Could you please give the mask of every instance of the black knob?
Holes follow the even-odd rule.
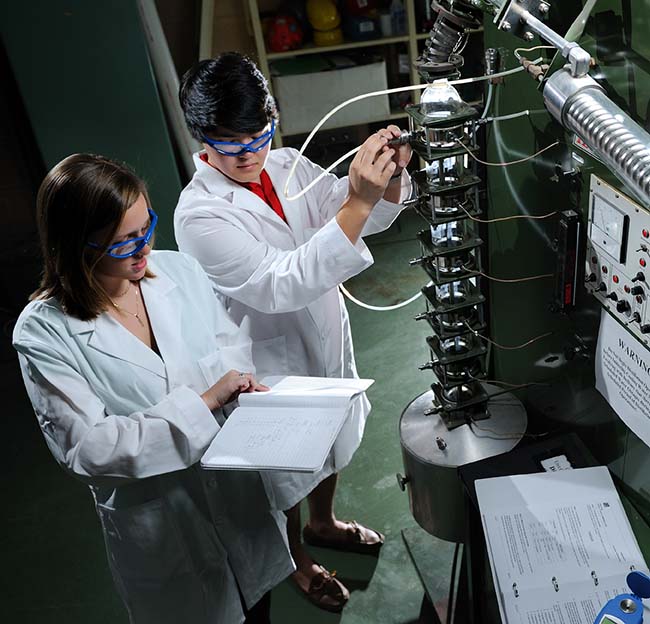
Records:
[[[621,300],[620,302],[619,300],[616,306],[616,310],[620,313],[623,313],[629,311],[630,307],[629,303],[625,300]]]
[[[635,322],[640,323],[641,321],[641,316],[639,312],[634,312],[632,317],[632,321]]]
[[[596,290],[600,292],[606,292],[607,289],[605,283],[603,282],[602,281]]]
[[[641,333],[645,334],[650,333],[650,324],[644,324],[646,325],[642,325],[640,328]]]
[[[589,282],[595,282],[597,279],[597,277],[595,273],[591,273],[588,277],[586,281]]]
[[[612,292],[607,295],[606,294],[606,298],[610,299],[614,301],[617,301],[618,299],[616,292]]]
[[[643,272],[638,272],[637,275],[630,281],[635,282],[639,281],[641,282],[645,282],[645,276]]]
[[[643,295],[645,291],[644,290],[642,286],[637,285],[631,288],[631,294],[636,296],[637,295]]]
[[[400,475],[402,474],[398,473],[396,475],[397,481],[399,488],[404,492],[406,488],[406,484],[410,481],[410,477],[406,476],[407,477]]]

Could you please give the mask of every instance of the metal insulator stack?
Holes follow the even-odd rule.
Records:
[[[437,378],[431,386],[434,393],[433,411],[438,412],[449,429],[466,423],[469,418],[475,420],[487,417],[486,408],[488,397],[480,381],[486,374],[486,345],[474,332],[485,332],[484,299],[480,285],[482,241],[475,221],[471,218],[480,213],[478,187],[481,181],[477,175],[476,162],[467,154],[477,152],[477,111],[461,101],[456,102],[450,111],[428,110],[425,101],[408,109],[413,148],[427,165],[412,176],[417,188],[416,211],[429,225],[419,233],[422,256],[412,261],[425,270],[431,281],[423,290],[427,308],[417,319],[427,321],[435,334],[427,339],[432,360],[421,368],[430,368]]]

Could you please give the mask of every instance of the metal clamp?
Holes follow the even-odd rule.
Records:
[[[503,5],[499,14],[495,20],[498,24],[498,28],[521,38],[528,42],[532,40],[536,34],[559,50],[562,56],[567,59],[572,76],[579,77],[587,74],[591,64],[591,57],[589,53],[580,47],[577,43],[569,41],[550,28],[539,19],[549,12],[549,3],[537,0],[513,0]]]

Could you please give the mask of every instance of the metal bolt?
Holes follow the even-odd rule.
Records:
[[[444,450],[447,448],[447,444],[445,440],[441,437],[440,436],[436,437],[436,443],[438,447],[440,450]]]
[[[501,26],[501,29],[507,32],[508,31],[510,31],[512,27],[511,23],[505,20]]]
[[[528,42],[532,41],[534,39],[534,35],[532,32],[528,31],[526,31],[523,36],[524,40],[525,40]]]
[[[538,8],[540,14],[545,15],[549,12],[550,6],[545,2],[541,2]]]

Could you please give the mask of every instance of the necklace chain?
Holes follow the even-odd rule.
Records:
[[[112,299],[110,300],[113,306],[120,312],[122,312],[134,317],[139,323],[142,328],[146,327],[143,321],[140,317],[139,302],[138,304],[139,297],[138,290],[136,286],[136,311],[135,313],[128,310],[124,307],[116,303]],[[131,286],[132,282],[129,282],[129,285],[125,291],[119,296],[123,296],[127,293]]]

